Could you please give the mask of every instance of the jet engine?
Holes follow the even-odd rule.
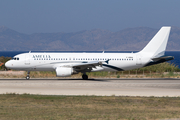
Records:
[[[73,73],[73,68],[61,67],[57,67],[56,70],[56,76],[59,77],[64,77],[71,76]]]

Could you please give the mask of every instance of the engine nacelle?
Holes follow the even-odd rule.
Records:
[[[59,77],[64,77],[71,76],[73,72],[73,69],[71,68],[61,67],[57,67],[56,70],[56,76]]]

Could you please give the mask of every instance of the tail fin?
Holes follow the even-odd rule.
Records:
[[[158,32],[151,40],[144,48],[144,49],[139,52],[142,53],[148,53],[152,54],[152,58],[155,58],[160,57],[164,55],[167,44],[167,42],[168,40],[171,27],[162,27]]]

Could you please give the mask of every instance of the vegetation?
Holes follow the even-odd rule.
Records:
[[[108,77],[106,78],[110,77],[113,78],[111,77],[118,78],[125,78],[123,77],[127,78],[142,77],[179,77],[180,75],[177,73],[180,72],[180,69],[176,65],[172,63],[165,62],[160,64],[150,66],[137,69],[135,69],[127,71],[110,72],[104,72],[106,71],[100,72],[92,72],[87,74],[91,77]]]
[[[1,56],[0,59],[0,64],[3,63],[4,63],[1,67],[0,65],[0,70],[7,70],[6,66],[5,68],[5,64],[9,59],[10,61],[11,57],[7,57]]]
[[[30,119],[39,119],[37,120],[46,119],[52,120],[61,119],[76,119],[80,120],[87,119],[98,119],[107,120],[112,119],[135,120],[155,119],[176,118],[180,118],[180,98],[178,97],[171,98],[169,97],[125,97],[119,96],[121,97],[112,96],[108,97],[104,96],[50,96],[30,95],[26,94],[22,95],[14,94],[7,94],[5,95],[0,95],[0,115],[1,119],[21,119],[25,120]]]

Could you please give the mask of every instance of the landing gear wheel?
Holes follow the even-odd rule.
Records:
[[[26,76],[26,80],[29,80],[31,78],[28,76]]]
[[[88,78],[89,77],[85,74],[82,75],[83,80],[87,80]]]
[[[28,80],[31,78],[29,77],[30,71],[27,71],[26,81],[27,80]]]

